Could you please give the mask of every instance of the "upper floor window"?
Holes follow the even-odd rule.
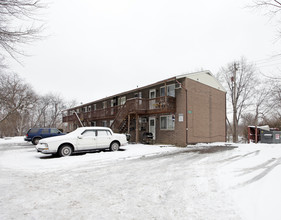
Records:
[[[175,97],[175,84],[171,84],[166,86],[167,90],[167,96]],[[164,86],[160,88],[160,96],[165,96],[165,86]]]
[[[124,105],[126,102],[126,96],[122,96],[124,97],[118,98],[118,104],[120,105]]]
[[[93,104],[93,110],[95,111],[97,108],[97,104]]]
[[[102,108],[104,109],[107,108],[107,101],[104,101],[102,104]]]

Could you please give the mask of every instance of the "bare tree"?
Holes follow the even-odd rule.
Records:
[[[39,9],[44,7],[39,0],[0,0],[0,45],[7,53],[2,52],[0,55],[3,58],[8,54],[16,59],[16,54],[23,54],[23,50],[19,49],[20,45],[33,41],[38,35],[42,28],[39,26],[34,25],[34,21],[35,17],[37,17],[36,13]]]
[[[66,109],[69,105],[57,94],[53,94],[51,93],[46,95],[38,97],[38,99],[37,103],[35,107],[31,113],[32,114],[32,118],[30,120],[30,127],[60,127],[60,126],[62,122],[62,111]]]
[[[271,99],[272,97],[272,89],[269,87],[265,87],[264,83],[262,86],[256,87],[255,88],[255,93],[254,93],[252,98],[253,102],[253,115],[254,121],[253,121],[256,131],[257,129],[258,124],[259,126],[259,118],[263,119],[264,118],[267,116],[272,109],[272,104],[273,104]],[[255,141],[256,144],[258,140],[258,139],[256,134]]]
[[[255,0],[254,2],[254,6],[257,7],[262,7],[267,9],[269,13],[274,14],[275,14],[281,11],[281,1],[273,0]]]
[[[231,106],[233,111],[233,123],[231,124],[227,118],[228,123],[232,130],[233,142],[238,142],[238,124],[241,118],[243,112],[250,106],[252,102],[251,98],[255,92],[255,87],[257,84],[258,79],[257,78],[257,71],[255,68],[255,66],[247,62],[246,58],[241,58],[239,62],[235,62],[229,63],[226,67],[222,67],[218,74],[219,80],[224,84],[227,91],[227,99]]]
[[[23,128],[23,122],[24,114],[32,108],[36,100],[36,97],[34,92],[30,85],[23,82],[22,78],[19,78],[17,74],[8,74],[0,73],[0,135],[5,130],[4,125],[8,126],[11,129],[13,129],[13,134],[21,135]]]

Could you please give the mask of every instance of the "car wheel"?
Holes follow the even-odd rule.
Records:
[[[59,156],[63,157],[68,156],[70,156],[72,154],[73,150],[71,146],[69,145],[62,145],[64,146],[60,147],[58,152]]]
[[[113,142],[112,144],[111,142],[110,149],[112,151],[118,151],[120,146],[121,145],[117,142]]]
[[[36,145],[40,142],[38,141],[42,138],[34,138],[32,141],[33,145]]]

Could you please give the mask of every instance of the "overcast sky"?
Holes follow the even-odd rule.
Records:
[[[281,62],[281,57],[269,59],[280,52],[280,40],[277,41],[277,23],[256,10],[244,7],[253,2],[249,0],[215,0],[211,1],[201,0],[192,1],[182,0],[55,0],[45,11],[46,29],[44,33],[48,37],[27,47],[25,51],[33,56],[21,58],[24,66],[18,65],[15,61],[11,67],[33,86],[34,90],[40,94],[51,92],[59,94],[66,99],[85,103],[162,80],[174,76],[204,69],[216,74],[221,67],[244,56],[251,62],[257,63],[261,71],[269,71],[264,67],[270,67],[273,73]]]

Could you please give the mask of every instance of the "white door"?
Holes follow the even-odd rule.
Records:
[[[153,134],[153,140],[157,139],[156,138],[156,121],[155,117],[149,117],[149,132]]]
[[[77,143],[78,150],[82,150],[95,149],[96,147],[96,131],[94,130],[86,130],[84,133],[78,136]]]
[[[153,99],[151,100],[149,100],[149,109],[155,109],[155,105],[156,101],[155,102],[156,94],[156,89],[152,89],[150,90],[149,91],[149,99]]]

